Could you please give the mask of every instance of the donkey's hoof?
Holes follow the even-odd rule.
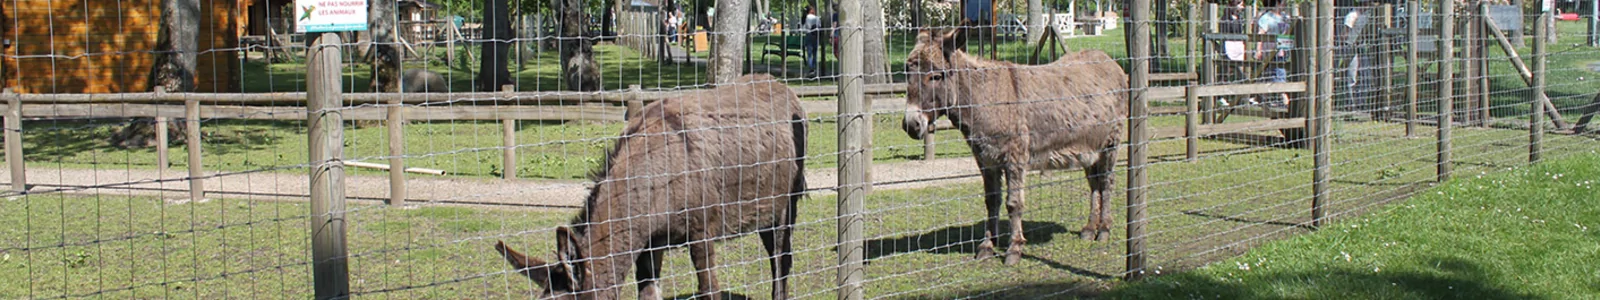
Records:
[[[1004,263],[1006,265],[1015,265],[1021,261],[1022,255],[1021,251],[1008,251]]]
[[[1095,230],[1088,228],[1080,230],[1079,235],[1080,235],[1080,239],[1085,240],[1094,240],[1097,238],[1096,235],[1097,232]]]
[[[1109,230],[1110,229],[1103,229],[1096,231],[1096,235],[1095,240],[1098,241],[1106,241],[1110,238],[1111,234]]]

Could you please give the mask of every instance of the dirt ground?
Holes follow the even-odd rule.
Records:
[[[407,174],[407,202],[411,204],[455,204],[549,208],[579,208],[591,182],[576,180],[551,180],[474,178]],[[153,196],[179,203],[188,201],[189,184],[186,171],[181,169],[155,170],[62,169],[31,165],[26,172],[31,194],[60,192],[83,195],[120,195]],[[210,173],[202,180],[206,198],[226,198],[301,201],[307,200],[309,192],[308,175],[289,172],[220,173]],[[958,181],[975,181],[977,172],[976,164],[969,158],[947,158],[938,160],[873,164],[872,179],[879,184],[874,189],[911,189]],[[346,197],[352,201],[367,202],[387,201],[389,194],[388,176],[347,175]],[[813,195],[832,194],[837,182],[836,169],[808,169],[806,177]],[[3,196],[16,197],[16,193],[7,191]],[[4,186],[11,185],[7,175]]]

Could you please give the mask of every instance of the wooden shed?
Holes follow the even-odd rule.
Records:
[[[154,61],[161,16],[161,0],[76,1],[40,0],[11,0],[0,3],[0,32],[5,42],[0,68],[0,84],[20,93],[114,93],[147,91],[146,78]],[[236,92],[239,88],[238,28],[239,0],[202,0],[200,17],[195,24],[198,28],[196,86],[198,92]]]

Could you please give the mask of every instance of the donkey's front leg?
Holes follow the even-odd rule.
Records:
[[[1000,225],[999,216],[1002,202],[1003,188],[1002,181],[1003,172],[998,164],[986,165],[980,164],[980,171],[984,184],[984,198],[986,211],[986,217],[983,223],[984,235],[983,239],[978,247],[975,259],[984,259],[995,255],[994,248],[998,245]]]
[[[1022,252],[1026,239],[1024,235],[1023,216],[1025,209],[1025,181],[1026,165],[1019,163],[1010,163],[1005,165],[1005,176],[1007,191],[1007,199],[1006,204],[1011,225],[1011,240],[1007,252],[1005,264],[1013,265],[1021,261]]]
[[[715,262],[715,258],[713,241],[707,237],[701,237],[695,238],[690,243],[689,248],[692,262],[696,270],[696,274],[698,278],[698,292],[703,299],[720,300],[720,289],[714,273]]]

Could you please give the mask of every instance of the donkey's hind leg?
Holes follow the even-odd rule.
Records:
[[[1110,225],[1113,219],[1111,205],[1112,194],[1108,193],[1114,185],[1115,177],[1116,150],[1113,146],[1110,150],[1102,150],[1096,163],[1087,169],[1091,190],[1092,223],[1095,227],[1094,240],[1103,241],[1110,239]]]
[[[1006,204],[1011,228],[1011,239],[1004,264],[1013,265],[1020,262],[1024,245],[1026,242],[1023,217],[1025,211],[1026,169],[1021,164],[1007,164],[1005,171],[1007,194]]]
[[[636,280],[638,281],[639,295],[639,299],[646,300],[659,300],[663,299],[659,285],[657,281],[659,277],[664,254],[667,248],[652,244],[651,248],[640,254],[636,259]]]
[[[993,166],[984,166],[980,164],[980,171],[984,184],[984,198],[986,211],[986,217],[983,226],[984,236],[977,249],[975,259],[984,259],[995,255],[994,249],[998,243],[1000,226],[999,217],[1002,201],[1003,190],[1002,179],[1002,171]]]
[[[773,275],[772,291],[774,300],[782,300],[787,299],[787,281],[792,265],[792,238],[794,214],[792,208],[788,214],[779,215],[780,219],[777,227],[758,233],[768,254]]]
[[[699,296],[704,299],[715,300],[721,300],[720,289],[714,272],[715,264],[714,241],[709,237],[701,235],[699,236],[691,236],[691,241],[689,241],[689,249],[692,262],[696,270],[696,274],[698,279],[698,288]]]

